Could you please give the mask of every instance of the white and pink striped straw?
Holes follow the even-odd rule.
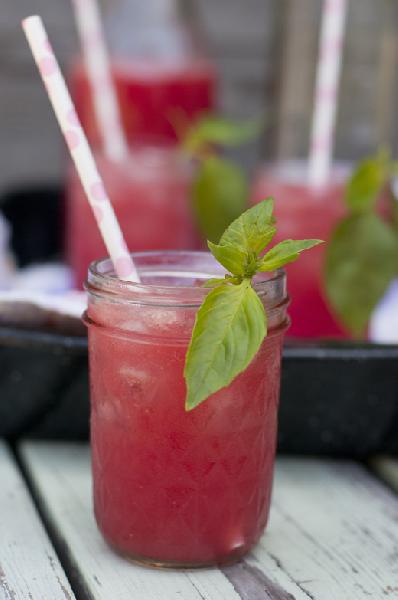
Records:
[[[129,253],[118,222],[98,171],[85,135],[78,118],[64,79],[49,41],[42,21],[39,16],[31,16],[22,21],[22,25],[34,58],[42,78],[59,124],[74,162],[106,246],[113,263],[117,275],[121,280],[139,282],[139,276]]]
[[[120,112],[114,84],[111,74],[109,58],[103,32],[102,24],[97,0],[73,0],[74,13],[81,42],[85,67],[89,79],[96,118],[104,146],[104,152],[109,159],[118,161],[123,159],[127,154],[128,148],[121,122]]]
[[[344,34],[348,0],[324,0],[321,29],[316,81],[310,150],[308,178],[311,187],[318,188],[326,184],[329,178],[333,154],[336,110],[344,41]]]

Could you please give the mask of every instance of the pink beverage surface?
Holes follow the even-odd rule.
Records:
[[[213,67],[207,61],[193,60],[171,65],[156,62],[124,61],[112,62],[112,73],[115,84],[121,111],[123,126],[129,142],[144,139],[165,139],[176,140],[175,122],[192,122],[200,113],[214,109],[215,99],[216,76]],[[101,143],[91,99],[91,92],[85,71],[80,64],[76,64],[71,74],[72,93],[80,119],[91,143],[98,147]]]
[[[112,162],[101,155],[96,156],[97,164],[129,248],[132,251],[163,249],[192,249],[198,246],[198,237],[193,222],[190,205],[190,194],[191,170],[189,166],[178,161],[173,153],[161,148],[137,147],[129,160],[120,164]],[[67,258],[72,269],[74,286],[80,289],[87,276],[88,265],[94,260],[108,255],[85,194],[74,168],[70,169],[67,193]]]
[[[277,221],[277,234],[273,241],[277,243],[285,239],[303,239],[307,238],[322,239],[327,243],[336,224],[345,214],[342,198],[344,191],[344,179],[337,175],[333,177],[330,183],[319,192],[315,192],[302,183],[283,180],[277,176],[276,171],[264,170],[258,176],[254,185],[251,201],[255,203],[271,195],[275,200],[275,214]],[[292,321],[288,334],[293,337],[308,338],[323,337],[342,338],[349,335],[337,321],[328,306],[324,290],[322,273],[326,244],[322,244],[301,256],[299,261],[286,267],[288,278],[288,289],[291,300],[289,311]]]
[[[99,527],[107,541],[120,552],[136,558],[147,558],[164,563],[205,564],[224,562],[243,555],[259,538],[268,519],[274,460],[283,330],[271,330],[260,351],[249,367],[228,386],[188,413],[184,411],[185,391],[183,369],[189,336],[193,325],[195,311],[191,309],[156,308],[154,312],[143,306],[98,305],[89,305],[89,318],[104,326],[89,326],[91,396],[91,432],[95,513]],[[118,327],[136,328],[136,332],[118,332]],[[114,329],[107,328],[113,322]]]

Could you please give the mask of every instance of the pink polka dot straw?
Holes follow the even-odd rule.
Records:
[[[115,89],[110,70],[108,53],[103,33],[99,9],[97,0],[73,0],[74,13],[83,53],[83,57],[91,88],[96,119],[101,133],[105,153],[111,160],[120,160],[127,155],[128,148],[121,122],[120,112]]]
[[[49,41],[41,18],[37,16],[31,16],[23,21],[22,25],[36,63],[42,78],[61,129],[67,144],[98,225],[118,277],[127,281],[139,282],[138,273],[129,253],[118,222],[98,171],[91,151],[77,115],[63,77]]]
[[[348,0],[324,0],[315,91],[309,162],[309,182],[312,187],[321,187],[326,184],[329,176],[333,152],[335,121],[340,73],[344,40],[344,32]]]

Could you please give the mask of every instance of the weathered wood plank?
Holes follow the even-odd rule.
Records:
[[[377,457],[371,460],[370,463],[371,468],[391,487],[398,492],[398,458],[386,457],[380,456],[382,457]],[[398,555],[397,558],[398,561]]]
[[[71,600],[75,598],[64,572],[32,502],[28,492],[11,454],[6,447],[0,440],[0,600]]]
[[[247,53],[259,56],[263,56],[264,60],[271,60],[270,56],[265,55],[275,35],[275,24],[278,18],[275,0],[246,0],[242,2],[227,0],[191,0],[196,18],[196,26],[201,30],[210,46],[220,48],[237,56]]]
[[[354,600],[398,598],[398,498],[369,474],[364,468],[353,463],[314,460],[285,459],[278,461],[271,524],[268,532],[254,551],[248,563],[267,571],[270,554],[310,598],[326,600]]]
[[[154,571],[130,564],[109,550],[98,531],[93,516],[91,500],[91,482],[88,449],[83,446],[28,443],[21,446],[21,456],[51,524],[65,551],[64,563],[77,575],[79,587],[91,598],[98,600],[108,600],[112,598],[134,600],[239,600],[308,600],[308,596],[283,571],[272,557],[268,557],[266,573],[261,573],[256,564],[250,565],[244,562],[222,570],[210,569],[195,571]]]

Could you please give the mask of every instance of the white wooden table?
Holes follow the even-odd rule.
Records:
[[[71,600],[75,598],[67,578],[49,538],[41,521],[14,459],[4,444],[0,442],[0,600]]]
[[[310,459],[283,458],[278,460],[270,524],[268,530],[252,553],[238,564],[221,569],[173,571],[157,571],[133,565],[114,554],[105,544],[96,527],[92,513],[89,453],[87,446],[28,442],[20,446],[18,452],[25,478],[10,451],[0,442],[0,600],[311,600],[388,600],[398,598],[398,496],[366,468],[355,463]],[[398,463],[388,459],[377,459],[371,466],[389,483],[398,485]],[[40,517],[34,506],[32,494],[40,512]]]

